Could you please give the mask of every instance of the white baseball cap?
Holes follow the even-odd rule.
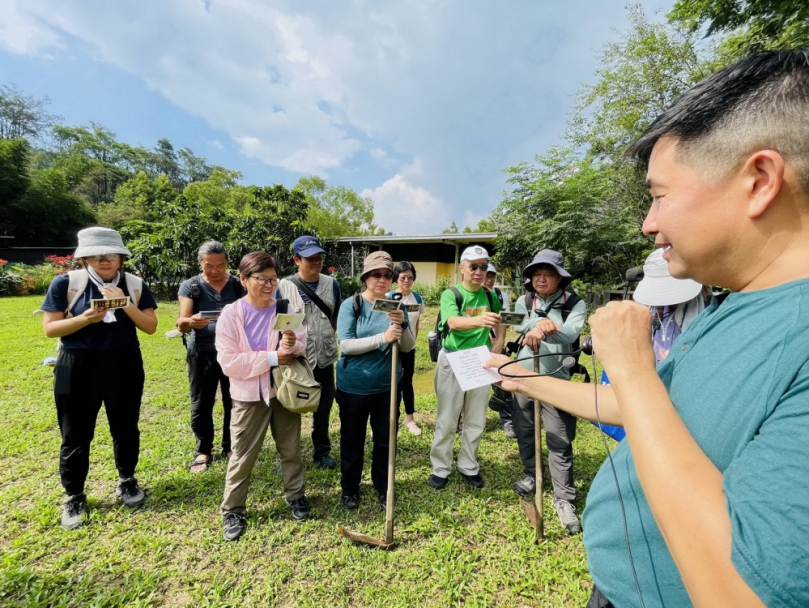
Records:
[[[478,246],[470,246],[465,249],[462,254],[460,258],[461,262],[468,260],[477,260],[484,259],[488,261],[490,257],[487,251],[484,247]]]
[[[492,273],[497,274],[497,271],[495,266],[493,263],[489,262],[487,266],[487,274]]]
[[[671,276],[668,269],[668,264],[663,257],[663,249],[658,248],[649,255],[643,266],[644,277],[639,283],[632,297],[635,301],[646,306],[662,306],[673,305],[689,301],[699,295],[703,285],[690,279],[678,279]]]

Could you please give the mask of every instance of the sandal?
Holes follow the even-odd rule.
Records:
[[[193,473],[201,473],[207,471],[209,468],[211,463],[210,461],[210,457],[204,454],[196,454],[193,461],[189,466],[189,471]],[[205,467],[200,470],[193,471],[194,467]]]
[[[410,433],[416,436],[421,436],[422,432],[416,421],[412,419],[405,421],[405,426],[409,429]]]

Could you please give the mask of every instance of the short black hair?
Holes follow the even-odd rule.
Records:
[[[798,49],[773,52],[750,56],[709,76],[684,93],[661,115],[648,128],[629,149],[628,153],[637,159],[642,168],[647,168],[654,145],[663,137],[676,137],[679,152],[693,158],[695,165],[722,165],[726,172],[757,149],[774,148],[792,165],[805,190],[809,191],[809,84],[809,49]]]
[[[398,276],[402,273],[408,271],[412,271],[415,280],[417,276],[416,270],[413,264],[407,261],[402,261],[397,264],[394,269]]]

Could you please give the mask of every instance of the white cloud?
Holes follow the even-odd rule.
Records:
[[[523,1],[506,5],[475,0],[404,2],[396,0],[345,0],[341,2],[302,3],[291,0],[141,0],[134,2],[39,0],[0,0],[0,51],[39,56],[77,56],[79,60],[104,62],[135,76],[183,110],[230,136],[246,159],[295,173],[338,172],[360,185],[379,184],[395,170],[397,175],[372,191],[389,197],[395,189],[404,200],[424,200],[421,191],[438,203],[439,220],[431,221],[429,211],[406,219],[410,233],[416,225],[440,229],[451,222],[489,215],[506,183],[501,169],[529,159],[558,141],[580,81],[592,81],[595,48],[616,35],[609,28],[625,26],[622,0],[580,0],[578,4]],[[391,223],[405,218],[381,208],[379,223],[394,232],[403,232]],[[644,4],[656,6],[671,0],[643,0]]]
[[[417,234],[427,232],[438,232],[449,225],[451,221],[444,202],[422,187],[414,186],[401,174],[397,174],[377,188],[362,190],[361,196],[371,198],[374,202],[375,220],[378,225],[395,234]]]
[[[23,2],[19,0],[0,0],[0,49],[15,54],[42,56],[49,56],[48,51],[52,49],[62,49],[66,46],[61,42],[58,35],[49,27],[25,12],[22,8]]]

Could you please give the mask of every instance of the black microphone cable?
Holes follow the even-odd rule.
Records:
[[[598,388],[596,355],[592,348],[592,341],[588,338],[584,342],[581,348],[571,352],[563,353],[556,353],[536,354],[529,357],[519,358],[508,362],[498,367],[497,371],[502,377],[511,379],[520,378],[530,378],[552,376],[565,368],[571,368],[575,363],[575,356],[583,352],[591,355],[594,393],[594,405],[596,420],[614,479],[622,515],[622,521],[627,552],[632,573],[641,608],[645,607],[631,549],[628,531],[628,524],[625,507],[615,466],[601,421],[598,406]],[[529,361],[551,356],[558,357],[565,357],[561,366],[552,372],[547,373],[513,374],[505,374],[502,370],[510,365],[524,361]]]

